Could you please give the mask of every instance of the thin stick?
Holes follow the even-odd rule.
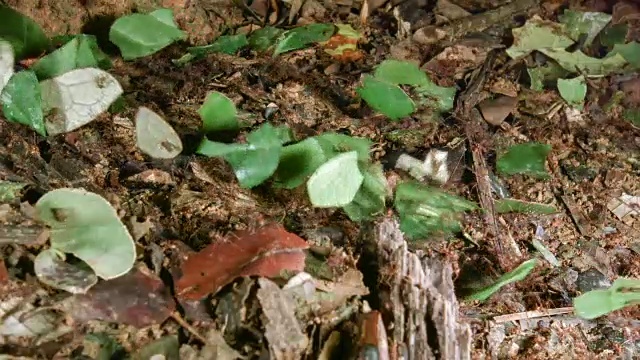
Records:
[[[199,333],[198,331],[182,318],[180,314],[176,312],[174,312],[169,316],[173,319],[181,326],[188,331],[199,340],[206,344],[207,342],[206,338]]]
[[[493,321],[497,323],[503,323],[505,322],[522,320],[553,316],[570,313],[572,313],[574,309],[573,307],[562,307],[564,308],[559,308],[542,310],[538,310],[516,313],[498,316],[494,317]]]

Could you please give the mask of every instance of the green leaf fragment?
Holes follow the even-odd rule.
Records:
[[[302,185],[307,178],[321,165],[327,160],[325,153],[316,138],[309,138],[297,143],[286,146],[281,151],[280,162],[274,176],[277,185],[287,189],[292,189]]]
[[[573,300],[574,311],[577,315],[585,319],[593,319],[623,308],[631,305],[640,304],[640,279],[622,278],[617,278],[609,289],[601,290],[593,290],[577,297]]]
[[[351,151],[335,156],[316,169],[307,182],[307,190],[312,204],[316,207],[337,207],[344,206],[352,202],[362,183],[364,178],[358,167],[358,156],[356,151]]]
[[[111,68],[111,62],[105,53],[103,53],[98,46],[96,37],[92,35],[78,35],[55,51],[38,60],[31,68],[36,74],[40,80],[51,78],[75,69],[92,67],[106,69]]]
[[[278,38],[283,32],[281,29],[269,26],[267,26],[252,32],[248,39],[248,43],[251,48],[257,51],[261,52],[265,51],[275,44],[275,43]]]
[[[372,143],[371,140],[365,138],[353,137],[347,135],[336,133],[324,133],[316,137],[315,138],[322,149],[326,158],[329,159],[344,152],[357,151],[359,161],[368,161],[370,157],[369,154]]]
[[[366,102],[370,107],[393,120],[397,120],[408,116],[415,111],[415,106],[413,101],[399,86],[388,83],[389,82],[379,80],[369,75],[365,75],[361,86],[357,88],[357,92]]]
[[[582,75],[572,79],[557,79],[557,85],[558,89],[561,96],[569,105],[573,107],[581,110],[584,106],[584,102],[586,95],[587,91],[587,87],[586,82]]]
[[[32,56],[38,56],[48,48],[50,44],[49,40],[40,25],[28,17],[20,13],[5,5],[0,5],[0,19],[3,19],[0,23],[0,38],[10,42],[15,52],[15,57],[20,60]]]
[[[202,46],[190,47],[186,50],[190,53],[197,56],[205,55],[211,53],[222,53],[232,55],[242,48],[249,44],[245,34],[240,34],[236,35],[224,35],[220,36],[211,44]]]
[[[584,12],[571,10],[567,9],[559,18],[559,21],[564,24],[568,36],[577,42],[582,34],[586,36],[583,47],[589,47],[595,38],[605,27],[611,20],[612,16],[608,14],[599,12]]]
[[[441,112],[444,112],[453,109],[456,92],[456,87],[441,87],[430,81],[429,83],[416,88],[415,90],[422,99],[421,103],[424,103],[433,108]]]
[[[232,100],[220,92],[215,91],[208,94],[204,102],[198,111],[200,116],[203,121],[203,131],[206,133],[210,133],[220,131],[234,131],[239,129],[239,124],[237,118],[237,111],[235,105]]]
[[[171,10],[165,9],[160,9],[148,14],[134,14],[121,17],[115,21],[111,27],[109,34],[109,40],[119,48],[124,59],[129,60],[150,55],[179,40],[186,39],[186,34],[178,28],[172,19],[172,14]],[[167,16],[171,12],[171,21],[169,22]]]
[[[332,24],[314,23],[286,31],[278,38],[274,52],[274,56],[290,51],[302,49],[311,44],[326,41],[335,33],[336,27]]]
[[[537,49],[542,53],[555,60],[561,66],[569,72],[577,72],[578,70],[590,76],[605,76],[622,69],[628,63],[622,55],[618,54],[609,55],[603,58],[594,58],[588,56],[579,50],[573,52],[569,52],[562,48],[549,48],[547,49]]]
[[[623,116],[625,119],[635,126],[640,127],[640,109],[628,109],[624,112]]]
[[[631,66],[632,68],[636,70],[640,69],[640,43],[634,41],[624,44],[618,44],[614,45],[613,50],[606,56],[612,56],[616,54],[620,54]]]
[[[535,16],[526,22],[524,26],[512,30],[514,40],[513,45],[506,50],[507,55],[514,59],[517,59],[527,55],[532,51],[549,48],[556,48],[563,49],[573,44],[575,42],[566,35],[564,27],[560,24],[543,20],[537,16]]]
[[[503,275],[493,284],[469,296],[464,300],[474,301],[472,300],[484,301],[504,286],[511,283],[525,279],[528,274],[534,269],[537,264],[537,259],[533,258],[524,262],[513,270]]]
[[[374,77],[378,80],[384,81],[391,84],[398,85],[422,86],[431,84],[431,82],[424,71],[423,71],[415,64],[407,61],[389,60],[385,60],[377,66],[374,73]]]
[[[60,251],[72,254],[86,263],[93,269],[96,275],[106,280],[115,278],[126,274],[133,266],[136,255],[136,251],[134,241],[126,228],[119,218],[116,211],[105,199],[98,195],[81,189],[75,189],[61,188],[47,193],[39,199],[35,206],[39,218],[51,228],[50,235],[51,247]]]
[[[414,182],[406,182],[398,185],[395,194],[394,206],[400,218],[400,228],[410,240],[424,239],[433,233],[442,232],[452,232],[460,230],[459,213],[477,209],[476,204],[460,197]]]
[[[20,71],[12,76],[0,95],[0,100],[5,118],[9,121],[23,124],[28,126],[42,136],[46,136],[47,133],[45,128],[40,85],[34,71]]]
[[[519,213],[540,214],[545,215],[550,214],[557,213],[557,209],[553,206],[539,203],[531,202],[524,201],[515,199],[499,199],[495,201],[495,213],[508,213],[515,212]]]
[[[526,174],[538,178],[545,179],[549,177],[545,167],[546,157],[551,150],[551,146],[547,144],[535,143],[525,143],[510,147],[507,152],[498,157],[496,165],[497,169],[500,173],[509,175],[518,174]]]
[[[247,144],[227,144],[214,142],[204,139],[197,150],[197,153],[208,156],[219,156],[224,158],[232,167],[241,187],[246,188],[251,188],[260,184],[269,178],[277,169],[282,148],[282,142],[278,131],[271,125],[267,123],[251,133],[247,137]]]
[[[388,189],[388,186],[381,164],[360,164],[361,172],[364,177],[362,184],[351,203],[342,208],[352,221],[357,222],[370,220],[384,212],[385,208],[385,200]]]

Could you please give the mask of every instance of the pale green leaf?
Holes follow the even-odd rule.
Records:
[[[107,69],[111,66],[111,62],[105,53],[103,53],[98,46],[96,37],[92,35],[86,35],[82,34],[76,36],[71,40],[61,47],[53,52],[39,59],[31,68],[36,74],[40,80],[52,78],[63,74],[71,70],[91,67]]]
[[[632,68],[637,70],[640,69],[640,43],[634,41],[624,44],[618,44],[614,45],[613,50],[606,56],[612,56],[616,54],[620,54],[627,62],[631,64]]]
[[[50,227],[50,239],[52,248],[67,253],[71,253],[89,265],[98,276],[106,280],[115,278],[126,274],[133,266],[136,255],[136,251],[134,241],[126,228],[119,218],[115,209],[103,198],[97,194],[78,189],[61,188],[47,193],[34,205],[40,220]]]
[[[3,19],[0,23],[0,38],[10,42],[15,52],[15,57],[20,60],[32,56],[38,56],[47,49],[50,45],[49,39],[39,24],[32,20],[32,19],[5,5],[0,4],[0,19]]]
[[[524,26],[512,30],[514,40],[513,45],[505,51],[512,58],[517,59],[527,55],[532,51],[537,50],[551,48],[556,48],[563,49],[573,44],[574,40],[565,35],[565,28],[560,24],[543,20],[536,16],[526,21]]]
[[[581,295],[574,299],[573,304],[576,315],[586,319],[593,319],[623,308],[631,305],[640,304],[640,279],[622,278],[618,278],[609,289],[601,290],[593,290]]]
[[[558,89],[561,96],[569,105],[577,109],[583,109],[584,105],[584,101],[586,96],[587,90],[587,85],[583,75],[582,75],[572,79],[557,79],[557,85]]]
[[[358,155],[356,151],[351,151],[335,156],[316,169],[307,182],[307,190],[312,204],[316,207],[337,207],[349,204],[354,198],[364,179],[358,167]]]
[[[314,137],[322,148],[326,158],[329,159],[341,153],[353,151],[357,152],[359,161],[368,161],[370,157],[369,153],[372,141],[366,138],[352,137],[344,134],[327,132]]]
[[[342,208],[352,221],[358,222],[372,219],[384,212],[385,208],[385,200],[388,190],[388,184],[381,165],[379,163],[375,164],[361,164],[360,166],[364,179],[362,184],[352,201]]]
[[[4,181],[0,181],[0,203],[5,203],[14,201],[15,199],[19,197],[22,190],[27,184],[18,182]]]
[[[533,258],[524,262],[513,270],[503,275],[493,284],[481,290],[476,292],[465,299],[471,301],[475,300],[484,301],[504,286],[511,283],[524,280],[530,272],[534,269],[537,264],[537,259]]]
[[[150,55],[179,40],[186,39],[186,33],[180,30],[173,21],[167,22],[167,9],[160,9],[151,14],[132,14],[118,18],[112,25],[109,34],[109,40],[115,44],[120,49],[122,56],[125,60],[129,60]]]
[[[616,54],[602,58],[594,58],[588,56],[579,50],[570,52],[562,48],[549,48],[545,49],[538,49],[539,51],[558,62],[558,64],[570,72],[577,72],[578,70],[589,76],[605,76],[624,68],[627,62],[622,55]]]
[[[431,83],[425,72],[420,69],[416,64],[407,61],[391,60],[385,60],[377,66],[374,73],[374,77],[378,80],[384,81],[391,84],[398,85],[425,86]]]

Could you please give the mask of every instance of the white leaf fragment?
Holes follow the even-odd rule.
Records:
[[[607,205],[608,209],[617,217],[622,220],[628,216],[636,215],[640,215],[640,196],[634,196],[624,193],[617,198],[614,198],[609,201]]]
[[[123,89],[115,78],[105,71],[95,68],[83,68],[70,71],[51,79],[40,82],[42,93],[42,104],[45,115],[45,123],[48,134],[55,135],[72,131],[94,120],[97,116],[106,111],[113,102],[123,93]]]
[[[151,110],[145,107],[140,107],[136,115],[136,142],[141,151],[154,158],[163,159],[170,159],[175,157],[182,152],[183,146],[180,138],[170,124],[157,114]]]
[[[15,59],[14,52],[12,46],[9,42],[0,39],[0,93],[7,84],[14,73],[14,63]]]

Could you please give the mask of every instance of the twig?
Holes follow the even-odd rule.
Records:
[[[574,309],[573,307],[564,307],[560,308],[541,310],[537,310],[510,314],[497,316],[492,319],[496,323],[502,323],[506,322],[538,318],[559,315],[563,314],[572,313]]]
[[[169,316],[173,319],[181,326],[188,331],[199,340],[205,344],[207,344],[207,341],[205,337],[201,335],[198,331],[182,318],[180,314],[176,312],[174,312]]]

